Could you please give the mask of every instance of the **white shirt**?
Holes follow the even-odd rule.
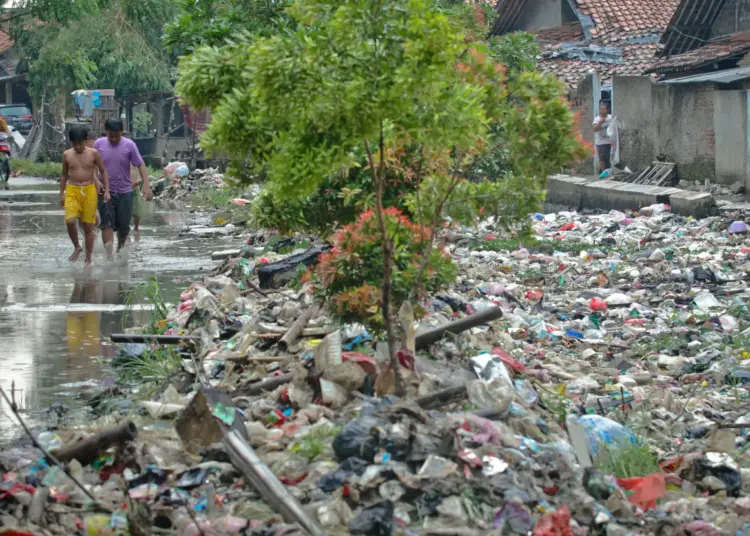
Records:
[[[602,120],[601,116],[597,116],[592,123],[594,126],[601,123],[601,128],[595,132],[595,145],[610,145],[614,144],[615,140],[608,135],[608,130],[613,118],[611,114],[608,114],[606,118]]]

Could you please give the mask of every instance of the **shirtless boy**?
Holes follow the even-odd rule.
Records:
[[[108,176],[101,157],[97,150],[86,146],[87,131],[84,127],[75,126],[70,129],[69,136],[72,148],[64,152],[62,160],[62,174],[60,182],[60,204],[65,210],[65,220],[69,236],[74,246],[74,252],[69,258],[69,262],[76,262],[82,250],[78,238],[77,224],[79,219],[85,232],[85,266],[88,270],[91,266],[91,259],[95,237],[94,232],[97,208],[97,189],[94,179],[94,169],[98,168],[104,187],[104,199],[108,201],[110,196]]]

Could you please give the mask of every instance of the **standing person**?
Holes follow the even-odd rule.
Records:
[[[108,119],[105,124],[107,136],[96,141],[94,146],[99,152],[110,177],[111,201],[103,205],[101,212],[101,219],[102,237],[110,259],[112,258],[113,234],[117,232],[118,244],[118,252],[126,244],[129,232],[133,206],[133,187],[130,174],[130,165],[138,168],[143,184],[143,198],[147,201],[153,199],[146,167],[137,147],[133,141],[123,136],[123,122],[119,119]]]
[[[94,180],[94,170],[98,167],[104,186],[104,199],[109,200],[110,192],[108,175],[99,152],[86,146],[87,131],[82,127],[75,126],[70,129],[69,138],[73,147],[63,152],[62,165],[62,174],[60,182],[60,204],[65,210],[65,220],[69,236],[74,246],[74,252],[69,258],[69,262],[76,262],[82,250],[78,238],[78,230],[77,225],[79,220],[84,230],[85,236],[85,265],[88,270],[91,266],[91,259],[93,248],[97,206],[97,187]]]
[[[613,119],[609,112],[609,106],[607,102],[601,101],[599,108],[599,115],[593,120],[593,129],[595,133],[595,143],[600,165],[600,173],[611,168],[611,159],[613,152],[614,145],[616,142],[615,138],[609,135],[609,128],[612,123]]]

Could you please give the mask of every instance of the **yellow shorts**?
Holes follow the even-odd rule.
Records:
[[[65,217],[66,221],[71,219],[80,218],[82,223],[95,224],[98,206],[98,196],[96,187],[93,183],[85,186],[67,185],[65,193]]]

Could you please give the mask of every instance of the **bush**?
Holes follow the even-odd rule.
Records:
[[[349,170],[331,175],[309,196],[301,200],[287,198],[267,189],[260,194],[251,207],[251,221],[256,227],[276,229],[284,234],[296,232],[315,232],[327,235],[338,227],[355,222],[359,214],[375,207],[375,199],[371,173],[364,169],[366,164],[363,160],[359,165]],[[384,194],[384,204],[402,209],[406,194],[415,189],[408,181],[390,180],[389,188]]]
[[[60,178],[62,171],[62,164],[59,162],[33,162],[29,160],[17,159],[11,159],[11,168],[12,172],[16,173],[20,172],[21,175],[30,177],[53,178]]]
[[[381,298],[380,291],[383,282],[384,264],[382,250],[382,242],[377,215],[372,211],[363,212],[356,222],[341,229],[333,237],[334,250],[322,256],[316,270],[316,292],[329,303],[334,314],[344,322],[361,322],[374,331],[382,331],[384,319],[380,313]],[[457,271],[450,257],[440,250],[427,248],[430,238],[428,230],[414,223],[398,209],[390,208],[385,210],[385,222],[388,235],[395,245],[392,290],[395,311],[406,301],[417,278],[425,250],[428,250],[429,260],[424,277],[419,286],[420,295],[434,291],[454,281]]]

